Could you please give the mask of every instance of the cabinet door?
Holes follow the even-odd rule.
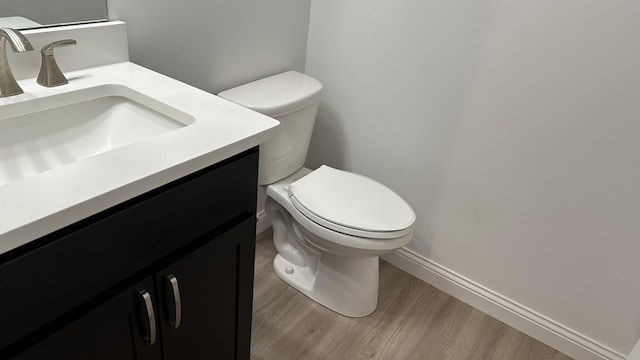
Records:
[[[54,359],[77,360],[130,360],[159,360],[161,357],[156,325],[156,336],[154,344],[149,344],[153,339],[151,334],[155,320],[152,315],[157,307],[152,304],[155,298],[152,279],[148,278],[116,296],[27,350],[13,359],[16,360],[47,360]]]
[[[156,279],[160,302],[160,313],[164,360],[232,359],[249,359],[252,292],[255,243],[255,221],[252,217],[221,236],[217,237],[157,274]]]

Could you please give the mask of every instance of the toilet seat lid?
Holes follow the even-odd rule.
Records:
[[[349,234],[361,236],[362,232],[371,233],[407,232],[412,230],[415,219],[415,215],[412,209],[403,199],[390,189],[378,182],[364,176],[323,165],[318,169],[289,185],[288,193],[295,207],[306,216],[326,227]]]

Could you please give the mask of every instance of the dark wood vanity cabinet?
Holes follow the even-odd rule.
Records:
[[[51,359],[167,359],[249,359],[255,237],[255,212],[257,180],[257,150],[253,149],[119,205],[0,257],[0,308],[4,311],[0,335],[0,359],[30,360]]]

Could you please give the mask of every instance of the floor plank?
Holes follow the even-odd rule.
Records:
[[[312,301],[279,279],[272,270],[272,262],[275,252],[270,231],[260,234],[257,242],[251,358],[255,360],[371,359],[432,360],[571,360],[571,358],[547,346],[383,261],[380,264],[380,288],[378,309],[370,316],[356,319],[341,316]]]

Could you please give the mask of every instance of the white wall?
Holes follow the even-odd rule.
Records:
[[[272,0],[268,1],[246,0],[188,0],[182,1],[132,0],[108,0],[109,17],[113,20],[124,20],[127,24],[131,60],[142,65],[213,93],[265,76],[292,69],[303,70],[305,58],[310,0]]]
[[[626,359],[627,360],[640,360],[640,339],[634,346]]]
[[[640,21],[640,1],[567,0],[395,1],[367,0],[313,0],[305,71],[324,83],[325,90],[308,160],[310,168],[325,163],[365,174],[386,183],[409,201],[418,215],[414,242],[408,246],[422,257],[547,318],[563,328],[619,355],[628,353],[640,334],[640,174]]]

